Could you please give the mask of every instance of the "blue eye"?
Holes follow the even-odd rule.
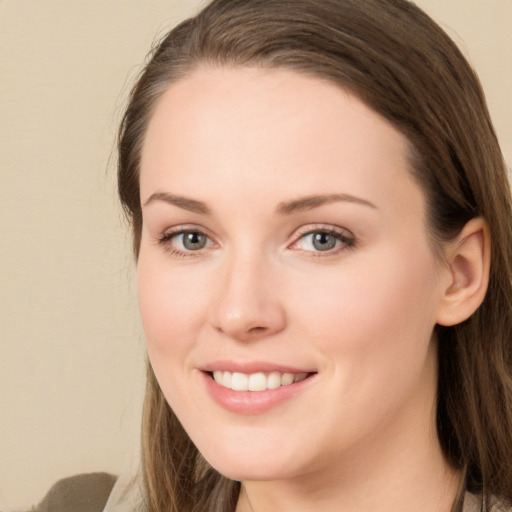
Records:
[[[194,231],[188,231],[177,235],[173,238],[181,239],[181,243],[183,247],[187,250],[193,251],[203,249],[207,244],[208,240],[207,236],[202,233]]]
[[[326,251],[331,250],[336,247],[339,241],[336,237],[328,233],[320,232],[318,233],[313,233],[310,235],[312,238],[311,242],[314,248],[319,251]]]
[[[200,231],[190,229],[192,230],[183,230],[175,232],[166,233],[159,239],[159,243],[165,246],[170,252],[179,255],[199,251],[211,246],[212,242],[207,235]]]
[[[343,233],[335,230],[316,229],[318,230],[308,232],[304,234],[293,244],[293,248],[298,248],[304,251],[317,252],[335,252],[341,249],[350,247],[354,245],[354,239]]]

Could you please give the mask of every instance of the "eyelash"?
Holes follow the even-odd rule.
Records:
[[[330,235],[336,239],[336,243],[340,242],[337,247],[324,251],[317,250],[295,249],[309,254],[315,257],[326,257],[335,255],[342,251],[349,249],[353,249],[356,245],[356,240],[352,233],[345,229],[324,226],[321,225],[317,226],[310,226],[302,231],[298,231],[294,242],[287,246],[292,249],[308,236],[318,234]],[[158,244],[164,247],[171,255],[183,258],[187,258],[198,257],[207,247],[201,248],[197,250],[181,250],[176,248],[170,241],[174,238],[186,234],[198,234],[207,238],[207,244],[214,244],[211,238],[201,229],[191,227],[189,228],[178,228],[174,230],[163,233],[157,240]]]
[[[305,239],[308,236],[318,234],[329,235],[335,238],[336,242],[340,242],[337,247],[324,251],[316,250],[318,251],[311,250],[297,249],[308,253],[314,257],[327,257],[339,254],[338,253],[346,250],[355,248],[356,244],[356,240],[353,234],[348,230],[331,226],[327,227],[322,225],[316,226],[309,226],[303,231],[299,231],[295,241],[288,247],[296,246],[300,241]]]
[[[164,233],[157,239],[158,244],[164,247],[165,250],[173,256],[184,258],[198,257],[204,248],[195,251],[193,250],[180,250],[173,246],[171,242],[172,239],[181,235],[188,234],[198,234],[206,237],[208,242],[212,242],[211,238],[202,230],[194,227],[185,228],[181,227]]]

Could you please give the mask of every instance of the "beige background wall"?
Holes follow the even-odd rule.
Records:
[[[155,36],[197,8],[198,0],[80,0],[0,0],[0,510],[20,510],[38,501],[55,479],[80,472],[103,470],[118,473],[137,463],[140,404],[142,396],[144,347],[134,300],[133,272],[127,232],[114,197],[113,136],[127,89]],[[437,19],[459,43],[480,74],[508,162],[512,163],[512,0],[418,0],[418,4]]]

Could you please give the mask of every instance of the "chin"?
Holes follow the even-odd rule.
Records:
[[[244,462],[236,461],[232,464],[228,461],[222,461],[218,464],[211,464],[214,469],[227,478],[237,481],[269,481],[280,480],[289,478],[294,475],[288,468],[284,469],[277,466],[269,460],[256,463],[249,461]]]
[[[221,446],[217,446],[214,453],[210,450],[201,451],[202,455],[213,468],[224,476],[232,480],[241,481],[259,481],[278,480],[290,478],[299,472],[297,457],[293,457],[282,450],[265,449],[260,446],[254,446],[252,450],[246,448],[241,450],[238,445],[232,444],[223,451]]]

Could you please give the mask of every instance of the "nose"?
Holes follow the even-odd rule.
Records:
[[[276,274],[262,258],[240,259],[226,266],[217,283],[218,293],[214,294],[211,322],[215,330],[233,339],[241,341],[248,341],[276,334],[284,329],[286,324],[286,317],[284,305],[279,296],[279,285]]]

